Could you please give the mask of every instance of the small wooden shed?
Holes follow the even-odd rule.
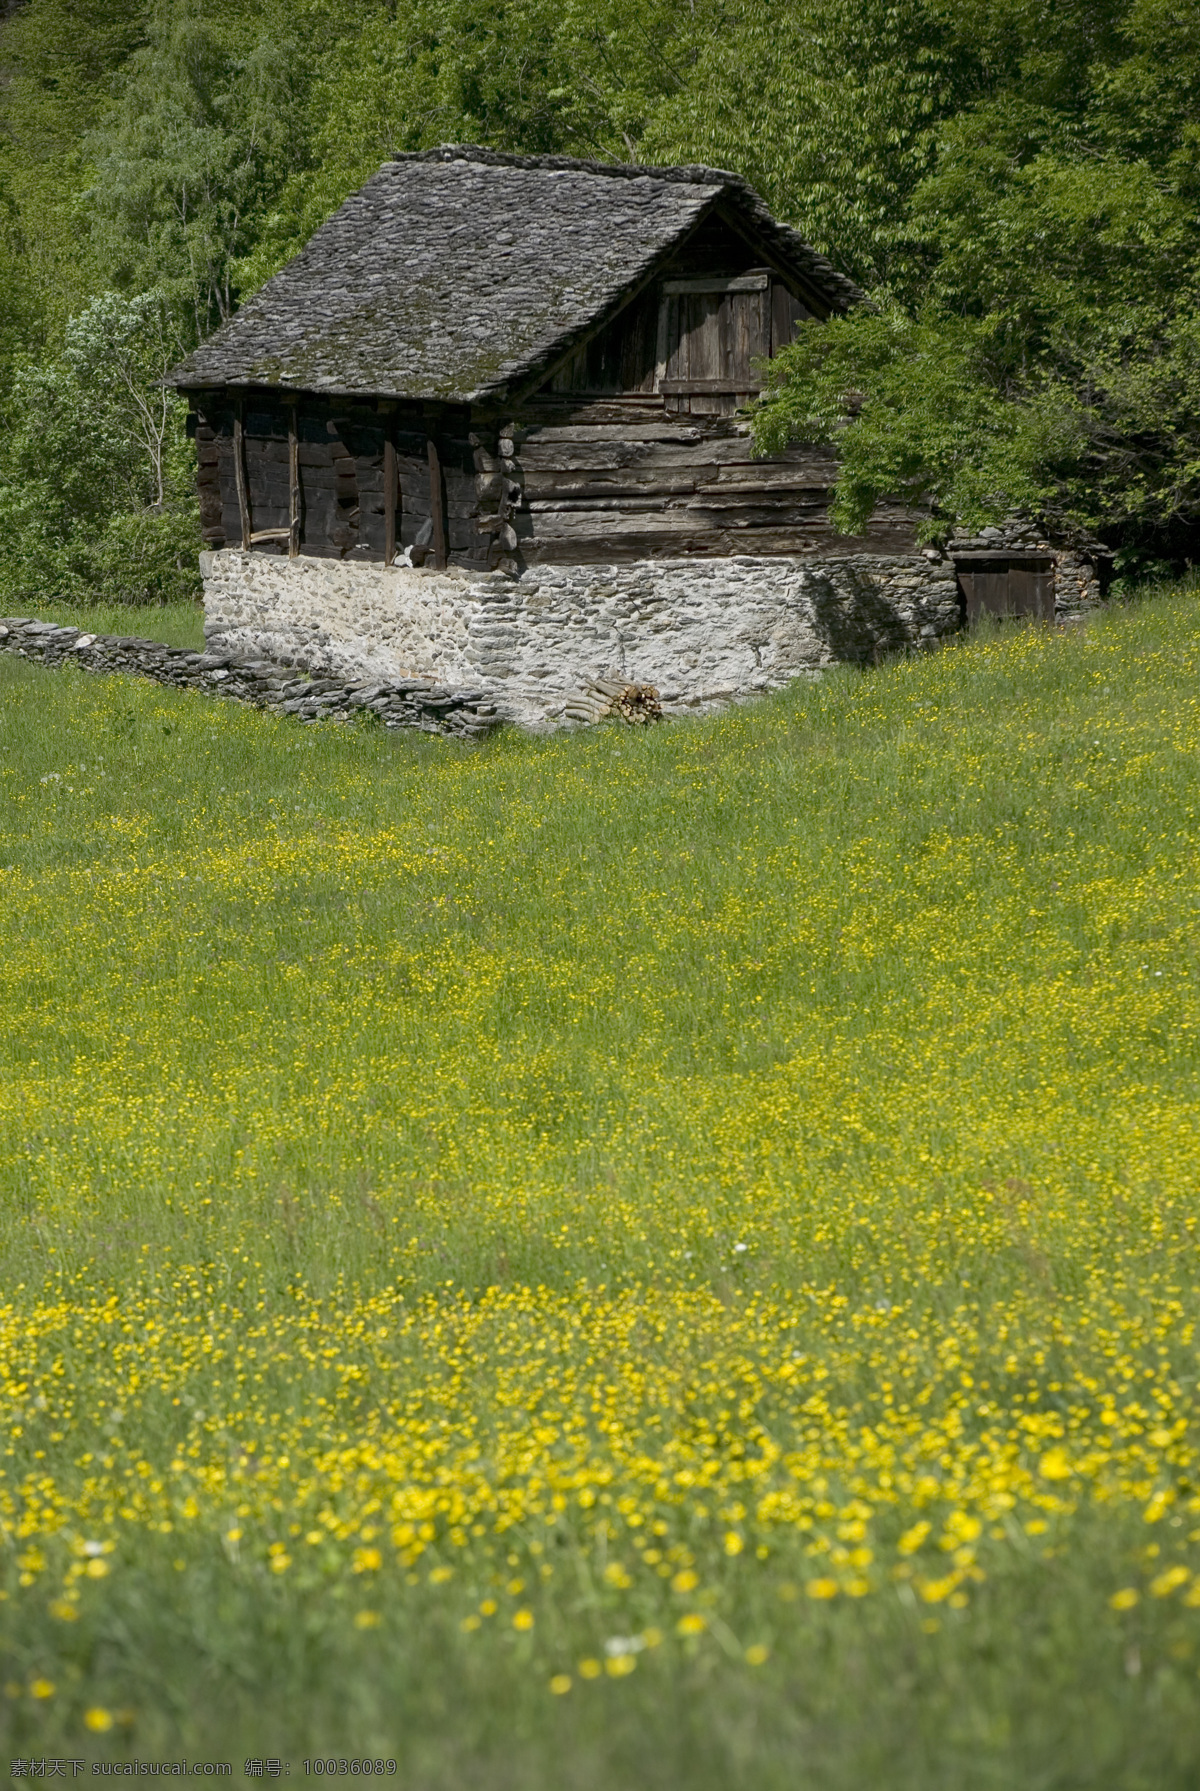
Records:
[[[759,363],[791,340],[797,319],[842,313],[860,297],[857,288],[772,214],[742,178],[705,167],[649,168],[449,146],[394,158],[341,207],[296,257],[172,375],[191,402],[205,545],[287,555],[518,572],[541,563],[602,563],[684,556],[898,554],[914,550],[913,517],[900,506],[882,505],[861,540],[835,536],[826,513],[835,464],[826,450],[802,446],[756,461],[739,413],[760,387]]]

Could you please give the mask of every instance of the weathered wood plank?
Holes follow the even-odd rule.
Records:
[[[720,395],[751,397],[761,391],[761,381],[748,372],[743,378],[695,378],[665,379],[660,382],[660,388],[667,396]]]
[[[712,469],[680,468],[659,468],[647,469],[633,467],[614,471],[532,472],[526,477],[524,499],[532,509],[545,502],[570,497],[602,498],[606,495],[628,495],[693,493],[701,481],[708,483]]]
[[[289,411],[289,558],[295,558],[299,555],[302,512],[302,491],[298,452],[299,448],[297,410],[294,403]]]
[[[898,554],[912,552],[912,531],[881,531],[854,538],[841,537],[828,528],[805,529],[759,529],[746,531],[627,529],[617,534],[594,530],[590,535],[579,533],[551,539],[540,536],[522,541],[522,552],[528,564],[588,564],[625,563],[645,559],[690,557],[709,558],[742,555],[817,559],[863,553]]]
[[[433,555],[435,568],[445,568],[447,559],[446,521],[440,457],[436,442],[430,436],[427,446],[429,474],[429,504],[433,527]]]
[[[582,405],[578,397],[560,399],[556,402],[548,398],[528,399],[523,401],[519,415],[522,426],[543,422],[551,424],[566,417],[576,423],[618,424],[625,423],[635,425],[664,415],[663,399],[656,394],[644,396],[625,394],[618,398],[595,398]]]
[[[627,442],[661,442],[681,445],[703,441],[705,434],[696,426],[680,422],[665,416],[653,423],[599,423],[529,424],[525,445],[536,442],[539,446],[553,443],[574,444],[591,444],[614,441]],[[525,447],[519,450],[520,457],[524,459]]]
[[[677,496],[641,494],[629,496],[608,495],[592,500],[576,497],[560,500],[549,500],[530,507],[528,514],[533,517],[538,530],[555,525],[560,518],[587,517],[595,519],[606,515],[618,519],[624,515],[664,512],[672,508],[678,508],[681,514],[687,514],[686,505]]]
[[[812,523],[827,525],[828,507],[826,503],[818,501],[810,504],[744,505],[736,507],[711,508],[703,503],[694,502],[688,506],[687,514],[696,521],[706,521],[714,527],[738,531],[785,527],[804,527]]]
[[[834,458],[815,454],[811,459],[784,461],[773,458],[748,462],[734,462],[716,466],[704,465],[696,469],[705,484],[716,488],[748,491],[769,488],[803,488],[813,486],[830,487],[837,479],[837,465]]]
[[[246,468],[242,410],[239,402],[233,418],[233,451],[242,549],[250,549],[252,524]]]
[[[548,542],[605,535],[614,540],[635,534],[646,539],[677,539],[705,531],[703,523],[683,509],[664,510],[642,510],[627,522],[616,513],[593,509],[579,509],[540,513],[532,519],[535,538]],[[606,516],[616,527],[606,528]]]
[[[739,468],[748,481],[756,478],[759,469],[774,466],[793,468],[822,468],[820,475],[831,483],[836,476],[836,459],[811,448],[756,461],[749,438],[715,436],[694,444],[624,442],[617,440],[596,443],[546,444],[527,442],[519,453],[527,481],[535,473],[607,471],[633,466],[649,470],[688,467],[700,469]]]
[[[394,562],[396,550],[396,502],[398,489],[397,458],[394,443],[389,439],[385,442],[383,471],[384,483],[384,563],[389,566]]]
[[[618,532],[625,528],[627,518],[653,515],[662,519],[662,526],[688,531],[707,526],[718,529],[739,531],[757,527],[827,525],[828,506],[821,495],[808,502],[788,502],[713,506],[688,498],[642,496],[623,498],[608,498],[594,502],[577,499],[540,505],[528,513],[535,534],[549,538],[573,531],[591,532],[604,522]]]
[[[664,280],[662,290],[667,295],[744,293],[765,291],[770,285],[770,273],[763,271],[725,278],[700,276]]]

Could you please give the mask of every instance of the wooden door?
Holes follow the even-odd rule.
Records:
[[[728,279],[700,277],[664,281],[660,354],[661,375],[659,385],[669,409],[697,414],[731,414],[762,388],[752,362],[771,353],[771,278],[765,271]]]
[[[1049,555],[968,554],[956,557],[955,566],[967,623],[972,625],[986,615],[1003,618],[1027,617],[1045,621],[1054,620],[1054,561]]]

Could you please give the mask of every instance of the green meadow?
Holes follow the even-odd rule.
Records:
[[[461,744],[358,725],[302,725],[203,696],[0,657],[0,1249],[0,1726],[13,1759],[248,1761],[276,1756],[298,1777],[380,1775],[421,1791],[748,1787],[834,1791],[1184,1791],[1200,1769],[1200,1467],[1196,936],[1200,737],[1200,593],[1187,587],[1113,609],[1082,630],[1000,629],[862,672],[846,668],[707,720]],[[164,639],[195,639],[184,605],[157,618]]]

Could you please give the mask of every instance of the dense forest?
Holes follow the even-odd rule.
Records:
[[[807,325],[775,365],[755,433],[766,448],[790,435],[838,440],[843,462],[835,519],[851,531],[883,491],[932,497],[933,532],[1022,509],[1106,536],[1127,579],[1193,558],[1200,522],[1200,119],[1200,7],[1195,0],[636,0],[123,0],[24,0],[0,25],[0,605],[29,607],[54,596],[157,602],[194,589],[197,532],[180,404],[159,384],[164,368],[233,312],[391,151],[456,141],[647,162],[697,161],[735,169],[868,293],[870,302],[833,326]]]

